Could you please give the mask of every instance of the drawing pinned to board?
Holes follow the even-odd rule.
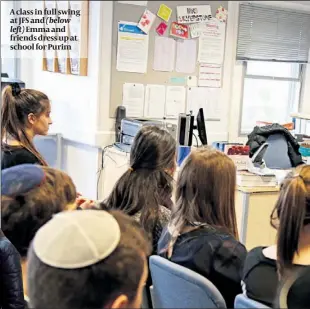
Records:
[[[194,73],[196,68],[197,52],[197,41],[195,40],[180,40],[182,41],[177,41],[176,60],[176,72],[190,74]]]
[[[129,117],[143,117],[144,109],[144,85],[142,84],[126,83],[123,86],[123,100],[122,104],[126,109],[126,116]]]
[[[148,48],[149,36],[137,27],[137,23],[127,22],[122,21],[118,23],[118,33],[117,56],[117,63],[116,67],[117,71],[130,72],[143,73],[147,73]]]
[[[148,34],[156,18],[156,15],[152,13],[152,12],[147,9],[146,9],[143,14],[138,24],[138,28],[140,28],[144,33]]]
[[[166,4],[161,4],[157,13],[158,18],[159,17],[166,22],[168,22],[172,13],[172,9],[165,5]]]
[[[189,37],[189,30],[187,25],[180,24],[176,22],[172,22],[170,30],[170,35],[177,38],[184,39],[188,39]]]
[[[216,18],[222,22],[226,22],[227,21],[227,17],[228,13],[226,9],[223,7],[221,6],[217,9],[216,14]]]
[[[154,55],[153,70],[158,71],[167,72],[171,72],[174,70],[175,60],[175,56],[176,44],[175,40],[171,38],[165,37],[156,36],[155,38]]]
[[[166,23],[162,22],[161,22],[156,29],[156,32],[161,36],[165,34],[166,30],[168,27],[168,26]]]
[[[202,32],[199,39],[198,62],[203,63],[219,64],[222,65],[224,56],[225,42],[225,38],[226,24],[221,22],[216,19],[214,19],[206,23],[206,28]]]
[[[178,23],[184,23],[182,24],[193,23],[197,23],[206,22],[212,18],[212,14],[210,5],[192,5],[188,6],[177,6],[177,19]]]
[[[219,88],[222,86],[222,67],[221,65],[207,64],[200,64],[199,69],[199,77],[198,84],[200,87],[204,87]]]

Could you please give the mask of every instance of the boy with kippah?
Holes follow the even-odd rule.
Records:
[[[28,254],[28,294],[30,300],[28,306],[32,308],[90,309],[109,308],[141,308],[142,292],[148,275],[147,266],[147,257],[150,253],[151,247],[138,224],[131,218],[119,212],[107,212],[99,210],[85,210],[80,211],[65,212],[57,214],[38,231],[34,239]]]

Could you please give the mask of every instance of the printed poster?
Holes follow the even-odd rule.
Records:
[[[194,5],[190,6],[177,6],[177,19],[178,23],[184,23],[182,24],[193,23],[197,23],[206,22],[212,18],[211,8],[210,5]]]
[[[118,35],[117,58],[117,62],[116,69],[119,71],[128,72],[143,73],[147,73],[148,50],[149,36],[137,27],[137,23],[127,22],[122,21],[118,23]]]

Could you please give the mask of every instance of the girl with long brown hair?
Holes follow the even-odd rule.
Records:
[[[28,163],[33,164],[38,164],[46,166],[47,164],[42,155],[38,152],[33,143],[33,138],[37,135],[45,135],[48,133],[49,125],[53,123],[50,117],[51,108],[49,98],[43,93],[39,91],[31,89],[21,89],[18,83],[14,83],[4,88],[2,95],[1,118],[1,135],[2,157],[1,168],[4,169],[16,165]]]
[[[277,291],[279,281],[286,280],[292,273],[310,265],[310,165],[302,165],[288,175],[285,179],[281,186],[279,197],[270,218],[272,226],[277,229],[277,244],[269,247],[258,247],[251,250],[248,255],[245,264],[243,279],[244,285],[247,295],[251,298],[266,304],[272,307]],[[298,289],[293,286],[291,290],[292,295],[296,298],[300,293],[308,293],[309,286],[299,287]],[[290,293],[287,300],[290,301]]]
[[[224,154],[213,149],[203,149],[192,152],[184,162],[178,177],[176,189],[176,205],[173,210],[171,219],[167,229],[163,233],[158,246],[158,254],[174,262],[197,272],[209,279],[219,290],[222,294],[228,307],[233,307],[234,298],[241,290],[241,272],[243,268],[243,262],[246,256],[246,249],[238,240],[238,236],[235,212],[235,198],[236,170],[233,162]]]

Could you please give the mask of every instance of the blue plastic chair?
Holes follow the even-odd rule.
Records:
[[[191,270],[158,256],[150,256],[150,269],[152,277],[153,285],[151,292],[153,308],[226,308],[226,304],[221,294],[215,286],[207,279],[201,275]]]
[[[234,304],[234,308],[237,309],[243,309],[254,308],[271,309],[271,308],[261,303],[256,301],[249,298],[244,294],[240,294],[236,296]]]

